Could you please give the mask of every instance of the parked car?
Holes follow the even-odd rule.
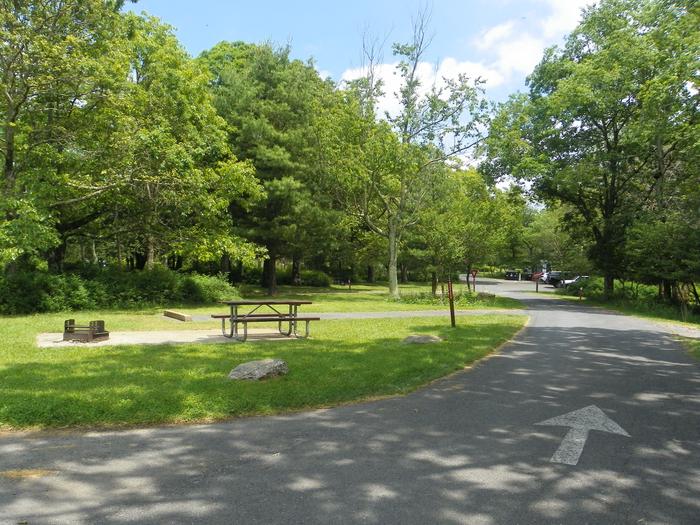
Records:
[[[547,279],[545,282],[555,287],[557,287],[559,284],[563,279],[563,272],[559,271],[550,271],[548,274]]]
[[[509,270],[505,271],[505,279],[508,280],[515,280],[517,281],[519,277],[519,272],[518,272],[514,270]]]
[[[562,280],[561,283],[561,287],[567,287],[571,285],[579,285],[581,284],[585,281],[589,279],[589,276],[584,276],[578,275],[580,276],[577,276],[572,279]]]

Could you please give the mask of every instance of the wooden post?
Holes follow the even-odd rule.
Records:
[[[448,295],[450,308],[451,326],[454,327],[456,326],[455,318],[454,299],[453,288],[452,284],[451,277],[449,277],[447,282],[448,286]]]

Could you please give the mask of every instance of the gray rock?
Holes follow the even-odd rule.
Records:
[[[405,343],[418,344],[431,343],[437,343],[443,340],[439,337],[431,335],[412,335],[407,337],[402,341]]]
[[[279,359],[266,359],[243,363],[234,368],[227,377],[232,380],[258,380],[281,375],[287,374],[289,370],[287,363]]]

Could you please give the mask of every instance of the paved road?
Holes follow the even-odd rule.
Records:
[[[700,524],[700,366],[654,324],[570,302],[524,293],[526,284],[483,283],[490,288],[525,301],[532,319],[526,329],[497,356],[406,397],[281,417],[244,419],[220,424],[67,435],[10,435],[0,438],[0,471],[35,468],[41,476],[19,480],[0,477],[0,523],[322,523],[611,524]],[[537,424],[585,408],[553,423],[578,425],[577,429]]]

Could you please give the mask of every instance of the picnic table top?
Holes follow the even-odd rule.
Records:
[[[222,301],[223,304],[234,306],[244,306],[248,305],[252,306],[265,305],[289,305],[293,306],[298,305],[304,305],[313,304],[312,301],[300,300],[283,300],[271,299],[269,300],[263,299],[259,300],[242,300]]]

